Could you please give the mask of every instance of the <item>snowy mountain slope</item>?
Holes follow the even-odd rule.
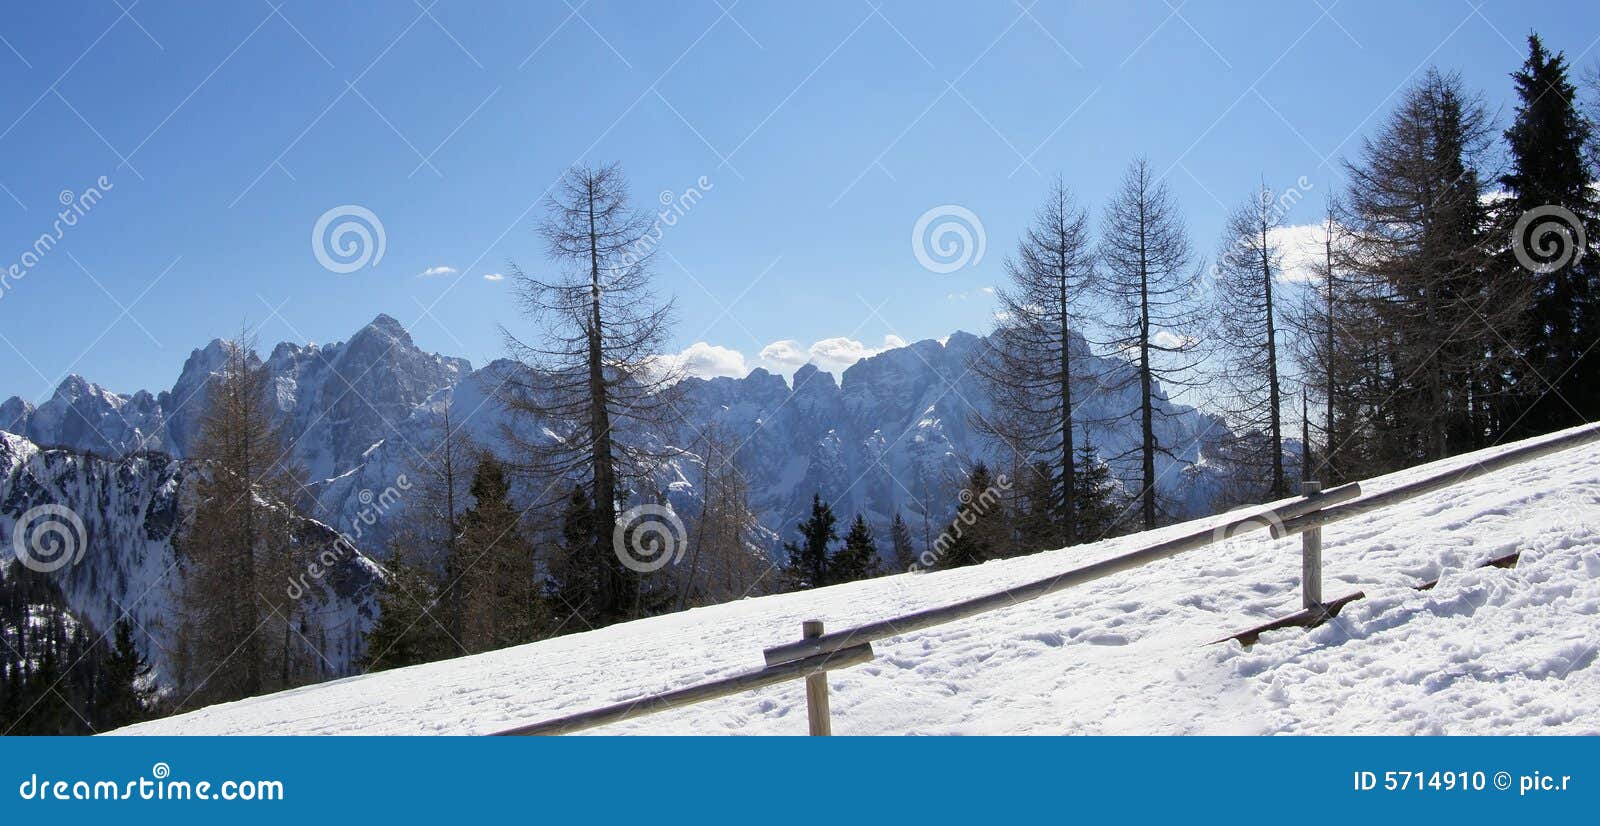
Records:
[[[52,571],[65,596],[65,609],[104,634],[126,613],[131,618],[136,642],[155,668],[158,681],[169,680],[181,624],[182,563],[173,539],[188,508],[196,466],[160,453],[145,453],[112,460],[61,449],[43,449],[18,436],[0,431],[0,557],[0,578],[21,561],[16,555],[55,524],[72,530],[57,536],[82,555]],[[294,533],[312,556],[331,551],[327,574],[304,579],[306,635],[320,645],[334,676],[342,675],[359,654],[363,634],[376,617],[375,590],[379,569],[358,550],[353,553],[336,550],[337,533],[319,521],[301,520]],[[53,506],[69,508],[71,517],[44,510]],[[290,582],[271,582],[261,586],[288,590]],[[54,568],[55,555],[40,558]],[[22,545],[14,543],[20,525]]]
[[[989,412],[986,396],[968,365],[986,344],[978,337],[958,331],[942,341],[928,340],[876,354],[834,376],[807,364],[789,382],[760,368],[741,379],[687,379],[683,386],[682,421],[665,440],[688,453],[659,469],[653,487],[684,512],[697,511],[701,440],[712,429],[733,440],[762,528],[760,542],[771,553],[806,513],[814,492],[834,502],[843,519],[863,513],[884,537],[896,511],[915,522],[926,504],[931,525],[944,524],[957,508],[956,494],[972,462],[1004,452],[979,437],[970,419]],[[266,361],[283,427],[318,497],[317,518],[352,532],[365,507],[361,493],[382,491],[419,465],[440,437],[445,413],[483,444],[503,448],[502,428],[511,423],[525,434],[538,428],[510,420],[494,395],[511,363],[500,361],[476,371],[464,360],[421,351],[395,319],[381,314],[345,342],[322,346],[279,343]],[[120,395],[72,375],[38,408],[14,396],[0,404],[0,428],[46,446],[64,446],[114,457],[145,449],[186,456],[198,431],[208,378],[222,369],[227,354],[220,340],[192,352],[170,391]],[[1157,438],[1176,456],[1156,459],[1163,497],[1179,517],[1206,513],[1217,487],[1216,474],[1203,463],[1206,445],[1226,432],[1220,419],[1168,401],[1158,386]],[[1079,338],[1078,364],[1090,376],[1076,392],[1081,429],[1110,461],[1130,453],[1137,441],[1137,426],[1124,416],[1137,405],[1126,362],[1093,355]],[[386,523],[365,526],[366,546],[385,554]],[[1125,457],[1114,468],[1127,485],[1137,480],[1137,463]]]
[[[1331,525],[1325,532],[1325,591],[1333,598],[1361,588],[1370,596],[1321,629],[1269,633],[1252,649],[1209,641],[1298,608],[1298,541],[1251,535],[1004,610],[876,644],[876,661],[830,675],[834,732],[842,734],[1053,733],[1600,733],[1600,446],[1587,446],[1496,473],[1389,510]],[[514,648],[222,705],[123,730],[135,734],[481,734],[759,667],[763,647],[797,638],[801,619],[822,618],[834,629],[994,591],[1224,521],[1216,516],[1146,534],[948,572],[904,575],[699,609]],[[806,731],[803,688],[796,682],[597,729],[606,733],[800,734]],[[1464,456],[1363,483],[1370,494],[1473,461]],[[1476,564],[1516,549],[1524,555],[1516,569],[1473,569]],[[1411,586],[1439,576],[1435,590],[1418,593]]]
[[[715,430],[736,447],[760,524],[750,540],[774,557],[805,513],[815,492],[834,502],[842,521],[861,513],[874,525],[886,554],[889,523],[897,512],[934,534],[960,504],[956,494],[972,462],[999,452],[974,431],[972,417],[987,412],[985,395],[968,366],[985,341],[959,331],[942,341],[928,340],[880,353],[845,370],[840,379],[809,365],[796,372],[793,383],[760,369],[741,379],[685,380],[679,411],[684,420],[667,434],[619,434],[685,450],[659,468],[635,502],[668,500],[680,514],[699,513],[703,434]],[[403,491],[442,436],[445,416],[484,445],[508,456],[503,430],[510,425],[526,436],[540,432],[539,425],[509,417],[496,394],[513,362],[498,361],[476,371],[464,360],[423,352],[395,319],[381,314],[344,342],[325,345],[278,344],[266,360],[281,424],[292,443],[292,455],[309,473],[316,521],[357,538],[362,550],[384,559],[394,521],[369,506],[384,491]],[[154,450],[178,457],[188,454],[199,429],[208,380],[226,363],[225,345],[215,341],[191,353],[170,391],[121,395],[72,375],[38,408],[14,397],[0,405],[0,429],[25,436],[31,448],[63,446],[121,460],[84,462],[75,490],[98,490],[123,484],[123,477],[153,483]],[[1179,514],[1203,514],[1216,487],[1215,472],[1204,463],[1207,440],[1226,431],[1217,418],[1167,401],[1158,389],[1158,436],[1179,458],[1158,458],[1161,492]],[[1113,420],[1136,405],[1125,362],[1093,356],[1080,339],[1079,363],[1097,378],[1076,391],[1084,430],[1108,459],[1130,452],[1138,438],[1132,422]],[[80,497],[93,519],[106,520],[97,530],[112,565],[139,564],[162,557],[165,539],[147,534],[140,511]],[[130,597],[121,574],[115,578],[85,575],[73,598],[74,606],[95,606],[90,622],[114,616],[107,607]],[[0,475],[0,501],[26,501],[34,496],[16,474]],[[358,602],[329,606],[333,616],[371,620],[365,590],[354,589]],[[357,642],[341,642],[327,655],[338,673],[350,668],[360,650]],[[518,500],[532,505],[546,490],[517,489]],[[1138,477],[1133,461],[1115,467],[1128,484]],[[159,643],[161,618],[147,618]],[[166,463],[170,476],[180,476],[181,464]]]
[[[652,484],[681,513],[697,512],[704,437],[714,432],[738,449],[737,462],[749,485],[752,508],[763,527],[761,543],[771,554],[808,512],[813,493],[833,503],[842,521],[862,513],[884,538],[895,512],[918,524],[925,505],[932,525],[946,524],[958,506],[956,494],[974,460],[995,458],[1006,451],[978,435],[971,419],[990,414],[987,397],[969,366],[985,340],[959,331],[943,341],[926,340],[880,353],[848,367],[839,379],[809,364],[796,371],[792,384],[760,368],[743,378],[685,379],[678,409],[682,419],[670,433],[651,436],[686,452],[658,469]],[[513,363],[498,360],[421,403],[354,467],[319,487],[320,513],[348,528],[362,491],[380,491],[417,466],[422,454],[441,439],[444,414],[482,444],[503,449],[502,429],[509,425],[527,435],[539,427],[507,416],[494,396]],[[1156,428],[1159,441],[1175,455],[1157,457],[1160,492],[1179,517],[1206,513],[1217,487],[1216,473],[1204,463],[1206,445],[1227,433],[1220,419],[1167,400],[1158,386]],[[1091,376],[1077,392],[1080,428],[1101,450],[1124,482],[1132,487],[1140,472],[1131,454],[1138,442],[1137,426],[1125,416],[1138,405],[1126,362],[1094,356],[1079,338],[1079,364]],[[381,522],[368,528],[380,550],[387,526]],[[650,502],[656,492],[642,490],[640,498]],[[541,491],[522,491],[526,502]]]
[[[327,345],[279,343],[266,362],[276,401],[278,422],[293,441],[293,455],[313,480],[335,476],[358,464],[367,450],[387,436],[423,400],[472,371],[466,360],[421,352],[399,321],[381,314],[345,341]],[[15,396],[0,404],[0,429],[26,437],[38,444],[117,456],[144,450],[158,450],[178,457],[189,454],[204,410],[207,379],[221,371],[227,358],[223,341],[216,340],[190,353],[173,388],[155,395],[143,390],[130,396],[117,394],[73,374],[63,380],[50,399],[36,407]]]

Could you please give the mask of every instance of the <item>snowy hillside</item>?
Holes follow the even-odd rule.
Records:
[[[1360,589],[1369,594],[1323,628],[1269,633],[1253,648],[1207,642],[1298,608],[1298,539],[1271,541],[1258,533],[995,613],[879,643],[875,662],[831,674],[833,728],[837,734],[1156,733],[1600,733],[1600,446],[1587,446],[1505,470],[1387,511],[1331,525],[1325,534],[1325,591],[1330,599]],[[209,708],[125,730],[141,734],[472,734],[492,731],[760,667],[764,647],[798,638],[801,620],[820,617],[834,630],[1023,583],[1222,520],[1211,518],[1147,534],[947,572],[898,576],[699,609],[477,656],[387,672]],[[797,682],[598,729],[605,733],[801,734],[806,730],[803,689]],[[1473,461],[1465,456],[1363,483],[1367,494]],[[1518,568],[1475,570],[1477,564],[1515,550],[1523,554]],[[1438,588],[1421,593],[1412,586],[1438,577]]]

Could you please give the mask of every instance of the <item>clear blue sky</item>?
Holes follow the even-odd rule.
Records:
[[[0,264],[12,265],[53,224],[62,190],[80,193],[105,175],[113,188],[0,298],[0,393],[40,400],[69,369],[121,392],[169,387],[190,348],[262,321],[262,342],[340,340],[381,311],[401,319],[422,346],[483,362],[502,353],[497,324],[520,325],[505,283],[484,280],[511,259],[534,271],[546,266],[534,229],[545,189],[574,160],[623,163],[641,207],[707,177],[712,190],[664,236],[658,274],[680,305],[677,348],[701,341],[739,351],[752,367],[767,344],[844,337],[879,347],[887,334],[910,340],[987,327],[1003,261],[1054,173],[1096,209],[1131,157],[1141,152],[1169,173],[1199,251],[1214,249],[1223,211],[1263,178],[1280,190],[1304,175],[1315,188],[1291,221],[1312,222],[1342,158],[1387,114],[1397,89],[1428,64],[1458,71],[1506,119],[1512,72],[1533,29],[1585,70],[1600,61],[1592,3],[1355,2],[1167,3],[921,3],[616,2],[284,2],[177,3],[87,0],[73,3],[9,4],[0,19]],[[369,208],[384,225],[385,251],[379,265],[339,276],[314,258],[310,230],[323,212],[346,203]],[[912,255],[911,228],[928,208],[959,204],[982,219],[988,247],[976,266],[931,274]]]

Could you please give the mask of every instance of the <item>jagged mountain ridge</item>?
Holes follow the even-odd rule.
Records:
[[[987,457],[1000,473],[1011,471],[972,426],[973,414],[987,412],[985,395],[969,365],[985,340],[961,332],[876,354],[835,376],[808,364],[789,380],[759,368],[742,378],[686,379],[681,388],[680,421],[668,434],[619,434],[683,449],[635,492],[634,502],[665,498],[686,520],[698,510],[702,435],[714,429],[733,442],[762,528],[753,541],[773,556],[819,492],[845,521],[860,512],[875,526],[886,553],[888,522],[899,512],[927,542],[956,510],[959,485],[973,461]],[[442,436],[445,416],[483,445],[504,452],[504,427],[537,436],[539,423],[513,420],[498,402],[497,391],[516,363],[501,360],[474,371],[466,360],[422,352],[394,319],[381,315],[345,342],[324,346],[279,344],[266,360],[281,424],[312,483],[318,524],[355,536],[363,553],[384,559],[390,525],[369,506],[374,497],[401,484]],[[6,437],[11,466],[0,465],[0,530],[38,501],[57,501],[82,513],[110,558],[71,576],[70,601],[92,624],[115,619],[114,606],[134,597],[151,560],[173,560],[169,530],[150,532],[150,515],[179,507],[183,461],[198,429],[207,380],[220,370],[227,354],[221,341],[192,352],[172,390],[120,395],[72,375],[38,408],[13,397],[0,405],[0,428],[27,438]],[[1195,516],[1208,508],[1216,481],[1203,462],[1208,439],[1226,432],[1220,419],[1169,401],[1158,391],[1158,435],[1175,456],[1158,461],[1162,492],[1177,516]],[[1092,355],[1080,339],[1078,356],[1086,374],[1096,376],[1077,391],[1081,429],[1109,459],[1130,451],[1137,443],[1136,427],[1115,418],[1133,407],[1126,362]],[[374,614],[369,587],[348,587],[330,596],[342,621],[335,667],[348,669],[358,656],[359,636],[349,636]],[[136,616],[154,638],[167,633],[163,612],[173,604],[168,594],[152,603],[158,610]],[[553,487],[536,491],[525,483],[517,492],[524,502],[554,501],[563,491]],[[1136,465],[1127,460],[1113,465],[1126,484],[1138,478]],[[74,484],[39,482],[68,468],[78,475]],[[114,501],[91,490],[139,490]],[[58,470],[20,472],[41,462]],[[149,652],[154,660],[164,656],[156,642]]]
[[[293,442],[293,458],[301,464],[310,480],[324,479],[346,471],[432,393],[454,384],[472,370],[470,361],[420,351],[400,322],[382,313],[347,341],[328,345],[279,343],[266,361],[280,427]],[[36,443],[115,457],[152,449],[179,457],[188,456],[205,408],[208,379],[222,370],[228,354],[221,339],[192,351],[172,389],[155,394],[142,390],[131,395],[116,394],[73,374],[63,380],[50,399],[37,407],[15,396],[0,404],[0,430],[22,435]]]
[[[1010,453],[978,436],[971,418],[988,413],[987,399],[969,366],[985,339],[959,331],[943,340],[926,340],[877,354],[844,370],[839,380],[812,364],[801,367],[790,382],[759,367],[743,378],[686,379],[682,385],[681,422],[667,434],[622,434],[683,449],[684,455],[661,466],[642,498],[664,497],[679,507],[696,503],[702,437],[712,430],[733,441],[770,549],[805,512],[815,492],[849,516],[860,512],[882,529],[897,511],[911,521],[942,522],[955,508],[955,494],[971,462],[987,457],[1000,473],[1010,468],[993,457]],[[279,343],[267,360],[281,424],[318,498],[317,518],[348,531],[372,494],[394,486],[440,440],[444,416],[490,448],[504,449],[503,426],[538,435],[539,424],[509,419],[495,395],[514,363],[502,360],[475,371],[466,360],[422,352],[396,320],[381,314],[345,342],[325,346]],[[171,391],[119,395],[71,375],[51,399],[36,408],[14,397],[0,405],[0,427],[36,442],[113,456],[152,449],[183,457],[197,432],[207,379],[220,370],[226,355],[221,340],[191,353]],[[1168,401],[1157,387],[1157,437],[1174,455],[1158,457],[1159,488],[1178,518],[1207,510],[1216,482],[1204,470],[1205,445],[1227,431],[1219,418]],[[1137,428],[1124,415],[1135,406],[1125,361],[1093,355],[1080,338],[1075,343],[1086,384],[1075,392],[1080,428],[1130,487],[1138,477],[1135,463],[1118,459],[1137,447]],[[381,556],[386,532],[382,523],[366,528],[369,549]],[[529,502],[544,491],[526,491]]]

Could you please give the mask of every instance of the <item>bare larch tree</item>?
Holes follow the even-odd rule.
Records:
[[[993,403],[993,415],[975,417],[974,426],[999,440],[1019,473],[1050,473],[1036,488],[1048,494],[1047,533],[1028,539],[1045,543],[1029,550],[1077,543],[1076,462],[1074,406],[1075,349],[1082,346],[1078,314],[1093,281],[1095,262],[1087,215],[1058,176],[1018,245],[1017,254],[1005,262],[1011,286],[997,290],[1000,318],[986,348],[974,359],[973,370],[982,380]],[[1047,464],[1034,461],[1041,456],[1053,457]]]
[[[1155,418],[1166,413],[1154,403],[1157,383],[1167,388],[1194,386],[1193,371],[1198,364],[1202,310],[1198,297],[1200,276],[1177,204],[1165,182],[1156,178],[1147,159],[1141,158],[1131,164],[1103,216],[1099,250],[1099,288],[1112,308],[1110,349],[1132,359],[1131,381],[1139,386],[1139,404],[1126,417],[1138,416],[1141,430],[1139,453],[1141,465],[1140,513],[1144,530],[1156,527],[1158,516],[1155,462],[1157,454],[1171,455],[1168,448],[1160,444],[1155,431]]]
[[[1283,226],[1283,212],[1271,190],[1264,186],[1228,215],[1214,269],[1215,320],[1223,391],[1217,396],[1235,435],[1223,441],[1230,469],[1241,475],[1248,495],[1276,500],[1288,495],[1283,456],[1283,397],[1278,358],[1278,313],[1274,285],[1282,270],[1283,251],[1276,234]]]
[[[302,566],[294,529],[304,500],[299,468],[289,458],[287,441],[275,423],[266,367],[255,356],[252,338],[245,334],[226,344],[227,359],[220,374],[212,377],[193,455],[197,479],[191,512],[181,531],[178,545],[183,572],[183,620],[180,670],[191,697],[202,703],[236,699],[291,685],[305,675],[304,649],[293,637],[301,604],[287,595],[284,588]]]
[[[638,577],[623,565],[611,545],[620,495],[665,458],[665,449],[651,449],[648,435],[677,417],[673,393],[679,377],[667,362],[657,357],[668,339],[673,303],[658,299],[652,288],[650,266],[654,244],[652,219],[631,207],[624,175],[617,165],[599,167],[575,166],[566,173],[547,201],[547,216],[539,228],[549,254],[558,264],[556,276],[535,276],[513,265],[512,269],[523,309],[539,334],[530,340],[503,330],[509,351],[524,368],[510,372],[501,391],[502,400],[522,427],[508,427],[504,434],[523,458],[518,469],[540,480],[539,488],[564,493],[571,490],[558,482],[587,481],[592,508],[593,617],[604,623],[626,618],[637,601]]]

